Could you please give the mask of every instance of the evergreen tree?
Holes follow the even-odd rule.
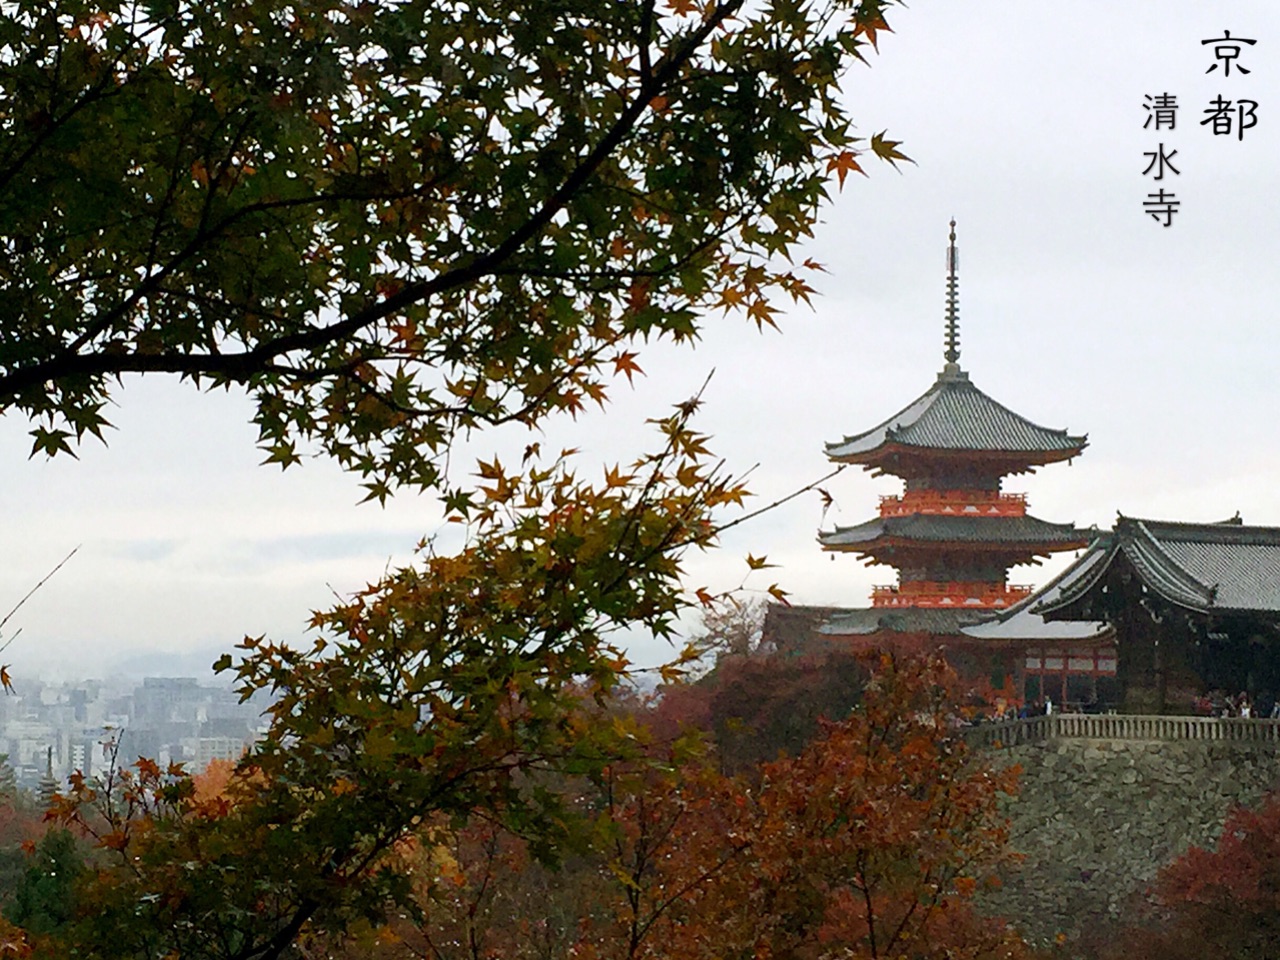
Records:
[[[38,843],[18,881],[12,897],[3,909],[4,918],[22,927],[29,933],[39,935],[57,933],[68,923],[74,913],[76,883],[86,870],[85,861],[73,835],[67,829],[50,829]]]

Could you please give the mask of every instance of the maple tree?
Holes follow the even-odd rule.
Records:
[[[1280,796],[1272,795],[1254,808],[1235,808],[1228,816],[1214,849],[1194,847],[1159,872],[1152,901],[1133,921],[1099,951],[1103,957],[1139,960],[1190,960],[1203,957],[1238,960],[1270,955],[1280,940]]]
[[[658,423],[664,448],[594,486],[576,476],[569,458],[516,477],[494,462],[486,466],[485,503],[471,510],[472,542],[457,554],[438,555],[425,546],[420,564],[392,572],[352,600],[315,616],[316,642],[309,651],[250,637],[234,670],[244,695],[271,690],[270,728],[219,795],[201,798],[191,777],[146,761],[105,783],[77,777],[52,811],[57,820],[91,833],[116,857],[101,869],[92,903],[70,940],[95,956],[279,957],[300,934],[378,919],[408,898],[407,876],[394,855],[397,845],[430,818],[485,817],[528,839],[534,857],[554,862],[572,833],[577,813],[544,777],[586,775],[635,752],[625,729],[597,722],[590,705],[607,699],[628,665],[609,635],[620,627],[638,627],[666,636],[685,602],[679,582],[681,552],[707,544],[714,535],[706,511],[741,499],[742,486],[706,464],[705,439],[687,426],[697,404],[689,403]]]
[[[0,263],[9,300],[0,335],[0,410],[30,419],[36,452],[71,453],[88,436],[102,437],[112,388],[124,375],[162,373],[249,392],[267,461],[286,467],[315,451],[336,458],[380,502],[403,486],[440,494],[446,517],[466,529],[466,545],[447,556],[424,542],[419,559],[315,618],[312,650],[250,637],[218,667],[233,671],[244,695],[271,692],[270,731],[218,792],[203,793],[184,771],[144,761],[97,781],[77,777],[51,813],[58,822],[93,835],[104,851],[83,914],[66,935],[65,956],[271,959],[286,955],[302,937],[378,922],[410,901],[409,873],[397,848],[427,821],[485,818],[524,838],[535,861],[560,858],[581,814],[546,779],[595,774],[636,751],[625,730],[593,723],[585,704],[608,699],[628,667],[613,634],[631,628],[667,637],[690,600],[680,586],[681,555],[714,543],[716,511],[745,497],[690,425],[696,399],[657,421],[663,447],[588,484],[569,455],[544,457],[534,442],[518,467],[482,460],[476,481],[450,476],[447,458],[459,433],[511,422],[537,427],[549,414],[604,402],[609,379],[638,373],[637,343],[655,337],[694,340],[703,313],[720,308],[772,325],[777,295],[806,300],[812,288],[789,259],[813,225],[831,177],[843,182],[864,150],[891,163],[906,159],[883,134],[857,139],[838,79],[875,44],[890,0],[622,0],[311,1],[61,1],[12,4],[0,11]]]
[[[955,677],[941,660],[899,663],[885,656],[873,666],[859,706],[847,719],[827,722],[821,735],[799,753],[764,765],[760,782],[737,803],[712,803],[713,816],[729,822],[704,824],[696,835],[673,842],[680,854],[655,862],[653,890],[664,897],[675,885],[660,875],[668,864],[689,856],[697,861],[683,875],[710,879],[692,911],[666,908],[649,955],[677,957],[750,956],[843,957],[999,957],[1020,955],[1024,946],[998,924],[982,920],[968,907],[968,900],[1006,855],[1007,824],[998,810],[999,797],[1016,789],[1016,770],[996,771],[968,753],[956,733]],[[725,836],[716,853],[704,852],[708,836]]]
[[[999,923],[981,918],[970,907],[970,896],[1005,858],[1005,826],[996,801],[1014,788],[1014,772],[995,772],[952,735],[954,679],[941,663],[876,664],[864,706],[826,728],[796,756],[764,765],[758,778],[726,777],[691,740],[648,739],[648,749],[663,763],[615,763],[571,792],[596,815],[588,846],[565,871],[550,876],[530,858],[524,840],[484,822],[453,831],[437,823],[412,850],[421,869],[416,889],[420,912],[344,942],[318,945],[315,955],[452,960],[507,956],[609,960],[780,957],[813,958],[1010,958],[1030,956],[1026,946]]]
[[[638,371],[632,342],[653,337],[694,338],[702,311],[735,308],[760,325],[773,323],[772,293],[805,300],[811,287],[784,259],[810,230],[833,173],[843,177],[864,150],[894,163],[903,156],[880,134],[860,146],[837,82],[876,41],[889,0],[624,0],[560,0],[532,5],[516,0],[307,0],[285,6],[253,0],[73,0],[9,5],[0,14],[0,89],[5,137],[0,153],[0,243],[8,308],[0,336],[0,407],[31,418],[36,451],[69,452],[88,435],[101,437],[111,388],[123,374],[174,372],[198,386],[239,384],[255,398],[260,439],[270,461],[286,466],[318,448],[362,476],[370,497],[383,499],[399,486],[447,487],[442,461],[459,430],[541,417],[603,398],[608,377]]]

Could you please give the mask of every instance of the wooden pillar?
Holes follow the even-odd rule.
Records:
[[[1157,641],[1159,635],[1158,626],[1139,603],[1121,605],[1115,623],[1117,634],[1117,678],[1121,687],[1123,713],[1134,714],[1158,714],[1164,710],[1166,690],[1161,651]]]

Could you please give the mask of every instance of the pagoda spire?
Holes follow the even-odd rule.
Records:
[[[958,270],[958,250],[956,246],[955,219],[950,220],[950,243],[947,253],[947,264],[948,274],[946,290],[945,333],[945,348],[944,357],[949,367],[957,364],[960,356],[959,339]]]
[[[59,783],[53,774],[52,759],[53,749],[51,745],[47,750],[47,757],[46,772],[38,783],[37,792],[40,801],[46,808],[50,806],[59,788]]]

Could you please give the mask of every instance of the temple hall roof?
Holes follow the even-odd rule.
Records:
[[[961,629],[964,635],[978,639],[997,640],[1041,640],[1051,642],[1061,642],[1111,639],[1114,631],[1107,623],[1098,621],[1048,621],[1038,610],[1041,604],[1053,602],[1082,577],[1086,576],[1105,556],[1108,535],[1103,534],[1075,562],[1030,596],[979,624]]]
[[[761,644],[778,652],[795,654],[809,652],[820,629],[830,618],[843,612],[845,608],[794,604],[769,603],[762,628]]]
[[[1171,604],[1200,613],[1280,613],[1280,528],[1243,525],[1238,518],[1225,522],[1204,524],[1147,520],[1120,516],[1113,531],[1091,546],[1090,553],[1099,555],[1054,597],[1042,598],[1035,610],[1050,619],[1072,619],[1117,563],[1127,563],[1147,589]]]
[[[825,446],[829,459],[842,462],[872,464],[891,448],[946,452],[979,452],[1025,456],[1029,463],[1047,463],[1076,456],[1087,444],[1087,436],[1071,436],[1066,431],[1042,427],[1013,412],[977,388],[957,365],[949,362],[930,389],[915,401],[872,429]]]
[[[1086,545],[1092,537],[1091,533],[1068,524],[1055,524],[1029,516],[980,517],[912,514],[904,516],[878,517],[860,524],[819,532],[818,538],[823,547],[830,550],[856,550],[888,542],[914,542],[932,545],[963,543],[974,548],[989,545],[997,549],[1006,546],[1024,547],[1049,546],[1054,550]]]

